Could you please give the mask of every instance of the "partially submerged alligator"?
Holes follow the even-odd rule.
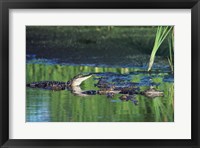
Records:
[[[35,88],[39,88],[51,90],[63,90],[67,89],[71,90],[75,87],[80,86],[81,83],[92,76],[92,74],[85,75],[81,74],[80,74],[76,76],[70,80],[66,82],[54,81],[44,81],[29,83],[25,85],[28,87]]]
[[[119,87],[104,80],[100,78],[97,84],[94,85],[100,89],[98,90],[85,90],[87,91],[82,90],[80,86],[82,82],[86,80],[92,76],[94,74],[92,73],[88,74],[85,75],[81,74],[80,74],[76,76],[70,80],[66,82],[52,81],[43,81],[30,83],[26,84],[27,87],[34,88],[38,88],[52,90],[57,90],[55,91],[62,90],[66,90],[64,89],[70,90],[73,94],[81,96],[96,95],[96,94],[101,95],[107,95],[108,98],[112,98],[115,94],[121,94],[123,95],[119,97],[122,101],[126,101],[131,100],[136,104],[136,100],[134,100],[135,93],[136,94],[138,94],[143,95],[150,98],[154,98],[157,97],[162,96],[165,94],[163,92],[155,89],[156,88],[151,87],[148,89],[139,93],[138,88],[133,85],[126,87],[128,86],[123,87]]]

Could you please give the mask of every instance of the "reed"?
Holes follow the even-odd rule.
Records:
[[[174,27],[168,26],[158,26],[157,30],[154,44],[151,54],[148,67],[148,71],[150,71],[153,65],[155,58],[155,56],[159,48],[169,33],[172,29]]]
[[[168,39],[169,51],[169,55],[168,60],[171,70],[172,74],[174,71],[174,62],[173,58],[174,48],[174,36],[173,31]]]

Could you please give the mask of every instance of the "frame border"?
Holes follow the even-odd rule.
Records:
[[[0,0],[0,83],[0,109],[1,107],[0,116],[0,146],[5,148],[10,147],[14,148],[15,147],[49,147],[47,146],[56,147],[77,147],[77,148],[85,146],[90,147],[126,147],[159,147],[194,147],[200,147],[200,128],[197,126],[200,122],[200,102],[198,99],[200,94],[198,91],[200,80],[199,76],[200,72],[200,60],[200,56],[199,47],[200,43],[198,42],[200,33],[200,4],[199,0],[123,0],[78,0],[12,0]],[[9,9],[50,9],[69,9],[78,8],[85,9],[83,8],[92,9],[110,8],[114,9],[118,8],[125,9],[129,8],[136,9],[191,9],[192,17],[192,31],[191,29],[192,37],[192,104],[192,140],[186,140],[182,139],[180,140],[176,139],[170,140],[158,140],[154,139],[144,140],[140,139],[140,140],[105,139],[93,140],[75,140],[77,139],[69,140],[38,140],[36,139],[32,140],[28,140],[16,139],[18,140],[9,139]]]

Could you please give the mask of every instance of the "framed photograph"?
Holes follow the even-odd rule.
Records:
[[[123,147],[127,146],[134,147],[199,147],[199,133],[200,105],[198,100],[199,72],[199,14],[200,5],[198,0],[144,0],[140,1],[134,0],[123,1],[119,0],[96,1],[84,0],[73,1],[67,0],[1,0],[0,7],[1,12],[0,19],[1,36],[0,41],[0,59],[1,121],[1,147],[72,147],[90,146],[95,147]]]

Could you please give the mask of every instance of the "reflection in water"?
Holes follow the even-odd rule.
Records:
[[[116,94],[112,99],[104,95],[78,96],[66,90],[60,91],[55,91],[36,89],[27,88],[26,93],[27,93],[26,110],[26,121],[29,122],[156,122],[170,122],[174,121],[174,108],[173,101],[174,97],[173,78],[169,73],[155,73],[149,74],[142,72],[140,68],[114,68],[100,67],[78,66],[68,66],[36,64],[27,64],[27,83],[32,82],[48,80],[62,81],[65,82],[69,80],[79,73],[91,73],[89,72],[98,73],[96,77],[92,77],[85,81],[80,87],[84,90],[95,90],[99,89],[93,85],[98,82],[98,78],[103,78],[112,83],[119,85],[128,85],[131,83],[135,83],[142,91],[150,87],[148,86],[154,85],[159,90],[164,91],[164,97],[158,97],[154,99],[150,99],[141,95],[136,95],[135,99],[139,101],[137,107],[132,101],[121,101],[119,98],[121,94]]]
[[[28,112],[26,119],[27,117],[27,121],[49,121],[50,116],[49,113],[49,101],[50,97],[48,92],[47,91],[45,92],[37,93],[41,90],[29,90],[29,93],[27,93],[27,98],[31,98],[29,99],[27,99],[27,104],[31,104],[27,109],[27,114]],[[36,97],[37,96],[39,97]]]

